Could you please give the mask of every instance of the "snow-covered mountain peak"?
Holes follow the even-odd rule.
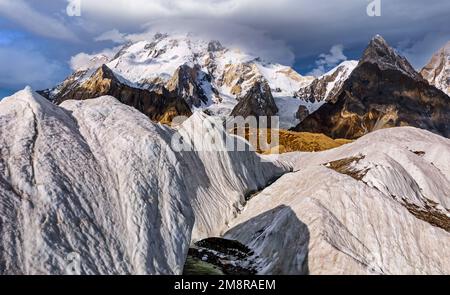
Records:
[[[28,86],[25,87],[25,88],[19,91],[8,97],[6,97],[1,101],[6,102],[20,102],[28,104],[30,107],[34,108],[38,105],[43,104],[50,104],[50,102],[40,95],[33,91],[32,87]]]
[[[350,72],[358,65],[358,61],[354,60],[348,60],[344,61],[329,71],[318,78],[321,78],[334,75],[337,72],[346,72],[350,71]]]
[[[296,96],[301,99],[316,103],[312,109],[307,109],[299,110],[298,117],[301,121],[308,115],[318,109],[323,104],[328,101],[332,101],[339,93],[343,85],[358,64],[358,61],[352,60],[348,60],[343,62],[325,74],[317,78],[311,83],[301,88],[296,92]]]
[[[428,64],[421,70],[421,74],[423,78],[427,80],[428,82],[444,92],[448,95],[450,95],[450,41],[437,52],[434,54]]]
[[[230,115],[238,103],[240,98],[245,96],[252,88],[255,83],[263,80],[268,84],[271,95],[262,95],[266,97],[272,96],[278,108],[283,128],[290,128],[297,124],[296,112],[301,104],[312,110],[314,102],[303,100],[295,97],[295,92],[312,82],[313,77],[304,77],[288,66],[265,60],[253,54],[238,48],[225,46],[218,40],[206,40],[195,34],[164,34],[160,33],[149,39],[126,44],[108,61],[105,56],[95,56],[92,61],[92,65],[98,62],[106,65],[123,84],[133,88],[148,90],[168,89],[185,100],[192,109],[197,108],[206,109],[214,115]],[[70,76],[62,83],[53,89],[41,92],[54,101],[62,101],[75,96],[74,92],[83,91],[83,85],[94,75],[95,69],[78,71]]]

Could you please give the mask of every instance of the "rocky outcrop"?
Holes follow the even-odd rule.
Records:
[[[38,91],[37,92],[41,95],[54,102],[58,101],[60,98],[65,96],[72,91],[78,87],[83,82],[83,78],[88,75],[88,70],[80,70],[76,71],[68,77],[60,84],[54,88]]]
[[[444,92],[448,95],[450,95],[450,40],[446,45],[433,55],[429,63],[422,69],[420,73],[424,79],[425,79],[432,85],[433,85]]]
[[[375,130],[389,127],[402,126],[412,126],[426,129],[446,137],[450,137],[450,99],[445,93],[430,85],[415,71],[405,58],[398,55],[380,36],[376,36],[370,43],[357,67],[353,71],[342,87],[335,99],[328,102],[293,129],[297,131],[303,131],[319,133],[323,133],[333,138],[340,138],[355,139]]]
[[[217,52],[225,50],[225,46],[224,48],[220,41],[216,40],[213,40],[208,43],[208,51],[211,52]]]
[[[309,111],[307,107],[303,105],[301,105],[298,110],[296,114],[296,118],[301,122],[310,115]]]
[[[232,64],[226,65],[224,70],[219,80],[218,85],[222,87],[226,87],[230,89],[230,93],[238,98],[245,95],[256,82],[264,79],[261,74],[258,68],[255,63],[247,62],[249,63]]]
[[[271,90],[267,82],[263,80],[257,80],[253,85],[247,92],[244,96],[240,98],[238,103],[231,113],[231,116],[241,116],[245,118],[252,116],[255,117],[268,117],[277,115],[278,109],[273,98]]]
[[[181,65],[176,71],[173,77],[169,81],[166,85],[167,90],[178,97],[183,98],[191,108],[193,106],[198,108],[202,106],[202,104],[207,104],[209,99],[206,95],[204,90],[202,87],[203,83],[207,83],[210,82],[211,78],[209,75],[201,71],[201,69],[197,66],[191,67],[187,65]]]
[[[176,116],[191,116],[190,106],[181,98],[163,88],[158,92],[132,87],[120,81],[108,66],[103,65],[88,79],[80,85],[72,88],[66,92],[62,92],[54,97],[54,101],[59,104],[67,100],[84,100],[98,97],[108,95],[115,97],[121,102],[137,109],[146,115],[151,119],[156,121],[169,122]]]

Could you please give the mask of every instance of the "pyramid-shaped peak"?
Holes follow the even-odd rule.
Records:
[[[382,70],[395,70],[400,71],[414,79],[421,79],[420,75],[416,71],[408,61],[407,59],[396,52],[386,41],[382,36],[376,34],[372,39],[364,52],[359,64],[370,63],[375,64]]]
[[[118,79],[112,70],[106,64],[102,64],[93,74],[91,77],[92,78],[95,80],[109,79],[114,81],[118,81]]]
[[[377,34],[372,38],[372,40],[370,41],[375,42],[382,43],[387,45],[387,42],[386,41],[381,35]]]
[[[385,39],[380,35],[375,35],[371,40],[363,55],[362,59],[375,60],[382,57],[388,56],[395,59],[399,57],[395,50],[391,48]]]

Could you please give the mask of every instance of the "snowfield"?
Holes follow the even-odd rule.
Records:
[[[103,97],[82,101],[66,101],[58,107],[27,88],[0,102],[0,274],[60,274],[73,273],[68,265],[72,257],[79,257],[79,274],[181,274],[191,242],[216,236],[237,240],[252,249],[259,274],[450,274],[450,140],[420,129],[405,127],[380,130],[363,137],[351,144],[320,153],[291,153],[280,156],[260,156],[251,151],[233,152],[222,151],[228,138],[218,123],[207,134],[198,127],[205,124],[206,115],[198,111],[180,126],[173,128],[151,122],[145,115],[111,97]],[[173,142],[175,137],[181,143],[195,147],[193,151],[175,149]],[[245,197],[262,189],[259,193],[246,202]]]

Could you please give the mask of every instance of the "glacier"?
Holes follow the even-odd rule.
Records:
[[[101,97],[93,100],[64,102],[59,108],[28,88],[0,102],[0,272],[4,274],[67,274],[68,257],[75,255],[81,258],[79,274],[181,274],[191,240],[219,234],[243,206],[246,192],[265,186],[267,182],[289,170],[288,166],[262,159],[253,152],[174,152],[171,148],[171,140],[176,131],[166,126],[154,123],[138,111],[119,102],[114,97]],[[184,124],[194,124],[205,115],[197,113]],[[189,135],[190,128],[186,128],[185,135]]]
[[[248,203],[244,212],[230,225],[231,229],[225,234],[225,238],[237,240],[255,251],[254,257],[259,263],[259,274],[448,274],[450,270],[450,169],[450,140],[426,131],[410,127],[399,127],[376,131],[365,136],[353,143],[332,150],[315,153],[292,153],[281,156],[293,165],[294,171],[283,176]]]
[[[219,237],[238,241],[253,251],[258,274],[450,274],[450,139],[411,126],[378,130],[336,149],[313,153],[300,152],[263,156],[249,150],[232,152],[225,149],[226,140],[231,138],[246,145],[246,140],[227,134],[220,124],[214,124],[207,135],[197,128],[208,120],[204,112],[196,112],[182,124],[171,127],[150,121],[145,115],[109,96],[81,101],[65,101],[59,107],[27,88],[0,102],[0,274],[181,274],[191,243],[210,237]],[[190,144],[193,150],[174,148],[174,137]],[[78,272],[72,273],[72,257],[79,257]]]

